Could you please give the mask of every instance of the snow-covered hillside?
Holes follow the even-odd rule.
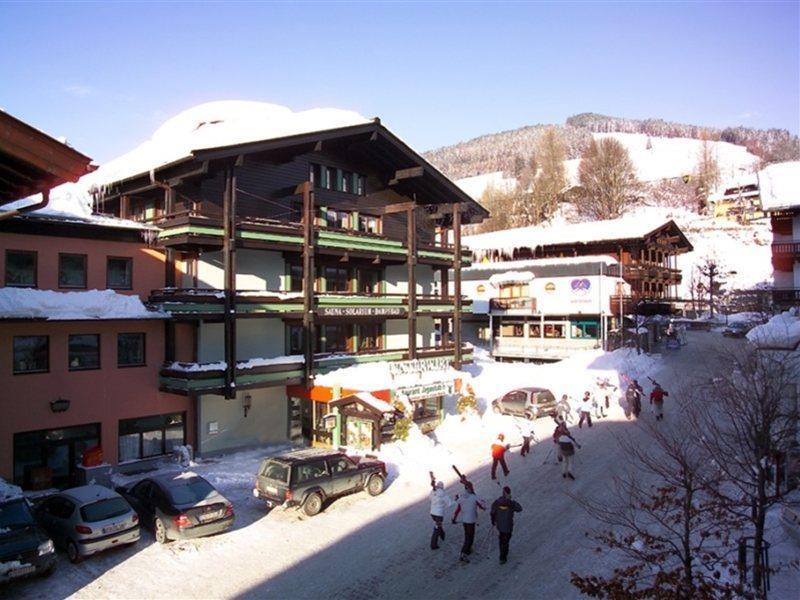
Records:
[[[689,138],[678,138],[656,137],[633,133],[592,133],[594,139],[612,138],[618,140],[628,150],[640,180],[647,183],[652,183],[667,179],[678,178],[695,172],[703,144],[701,140]],[[745,147],[721,141],[708,141],[711,151],[719,166],[721,186],[744,183],[744,178],[751,177],[759,163],[759,158],[749,152]],[[502,172],[492,172],[457,180],[457,184],[478,201],[489,186],[501,190],[506,190],[514,185],[515,181],[514,177],[505,177]],[[578,185],[578,171],[581,159],[577,158],[564,161],[568,185],[573,186]]]

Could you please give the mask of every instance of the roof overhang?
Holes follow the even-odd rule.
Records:
[[[50,190],[54,187],[67,182],[73,182],[95,169],[91,164],[91,159],[70,147],[7,113],[0,111],[0,205]]]

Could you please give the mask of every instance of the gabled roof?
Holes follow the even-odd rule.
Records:
[[[800,208],[800,161],[791,161],[769,165],[759,173],[759,180],[762,208],[766,211],[775,211]]]
[[[255,102],[217,102],[195,107],[168,121],[148,141],[126,154],[102,166],[91,178],[93,184],[109,196],[156,187],[152,180],[163,180],[179,170],[200,172],[209,162],[234,160],[241,156],[259,155],[284,157],[312,151],[328,144],[339,144],[359,158],[380,163],[390,173],[406,171],[405,176],[392,183],[392,189],[418,199],[420,204],[440,204],[459,203],[464,205],[465,222],[479,222],[488,216],[488,212],[437,169],[381,124],[379,119],[366,119],[356,113],[334,109],[315,109],[310,111],[294,112],[285,107]]]
[[[82,176],[92,171],[91,159],[63,143],[5,112],[0,109],[0,205],[43,192],[66,182],[75,182]]]

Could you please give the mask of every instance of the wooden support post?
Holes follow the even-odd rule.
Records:
[[[462,261],[461,252],[461,205],[458,203],[453,203],[453,210],[454,261],[453,263],[454,275],[454,307],[453,328],[455,351],[454,369],[461,369],[462,365],[462,336],[461,317],[462,307],[461,284],[461,265]]]
[[[417,309],[416,278],[417,251],[416,214],[414,206],[407,208],[407,259],[408,313],[408,351],[409,359],[415,359],[417,355],[416,333],[417,329],[416,315]]]
[[[236,316],[235,312],[236,284],[236,182],[234,167],[229,167],[225,173],[225,188],[223,202],[223,225],[224,229],[223,250],[224,274],[224,338],[226,367],[225,372],[225,398],[235,398],[236,394],[235,372],[236,368]]]
[[[306,386],[310,388],[313,372],[314,348],[316,337],[316,329],[314,299],[315,263],[314,214],[314,197],[310,182],[305,182],[299,186],[299,190],[303,197],[303,236],[304,240],[303,257],[303,320],[304,340],[305,374]]]
[[[440,291],[442,299],[446,299],[450,297],[449,286],[449,267],[446,266],[441,268],[441,289]],[[441,320],[441,345],[446,346],[449,340],[450,322],[449,317],[443,317]]]
[[[175,349],[176,345],[175,340],[175,322],[171,319],[167,319],[165,322],[165,356],[164,358],[165,362],[172,362],[176,360],[175,357],[176,353]]]
[[[165,248],[165,283],[166,287],[175,287],[176,282],[175,263],[175,250],[171,248]],[[174,211],[175,190],[170,188],[164,188],[164,215],[171,215]]]

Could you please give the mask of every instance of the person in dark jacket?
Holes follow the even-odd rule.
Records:
[[[513,520],[515,512],[521,512],[522,508],[520,504],[512,499],[510,487],[505,486],[501,497],[494,501],[491,507],[490,513],[492,525],[498,530],[499,536],[499,550],[500,554],[499,559],[500,564],[506,564],[509,550],[509,545],[513,530]]]

